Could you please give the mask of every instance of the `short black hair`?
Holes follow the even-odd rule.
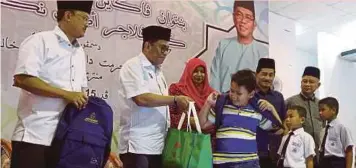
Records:
[[[66,11],[68,11],[74,14],[75,14],[75,10],[67,9],[59,9],[57,12],[57,18],[56,16],[57,22],[60,22],[63,18]]]
[[[234,82],[240,86],[243,86],[248,90],[246,91],[251,92],[255,90],[256,88],[256,81],[255,74],[252,70],[246,69],[242,70],[240,70],[236,72],[236,73],[232,75],[231,79],[231,83]]]
[[[296,105],[291,105],[293,106],[288,106],[288,108],[286,109],[291,110],[296,110],[298,113],[300,117],[302,117],[306,118],[307,111],[306,110],[304,107]]]
[[[321,99],[319,102],[319,106],[322,105],[326,105],[326,106],[335,110],[336,115],[338,115],[339,109],[339,104],[337,99],[333,97],[328,97]]]

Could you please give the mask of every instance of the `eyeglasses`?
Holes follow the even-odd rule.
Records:
[[[77,16],[82,20],[86,22],[87,22],[89,18],[88,15],[84,15],[80,14],[77,12],[73,14],[76,16]]]
[[[237,11],[238,12],[234,13],[234,17],[238,20],[236,21],[243,21],[241,20],[245,19],[249,22],[251,22],[255,20],[255,18],[251,15],[247,15],[249,14],[245,15],[241,12]]]
[[[162,45],[159,47],[162,53],[164,54],[168,54],[172,51],[171,50],[168,45]]]
[[[168,54],[172,51],[171,50],[168,45],[161,44],[157,44],[156,46],[157,50],[158,48],[162,54]],[[155,44],[153,43],[150,44],[153,46],[155,46]]]

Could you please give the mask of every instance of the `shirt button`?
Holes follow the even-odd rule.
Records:
[[[75,65],[71,65],[72,69],[74,66]]]
[[[68,46],[71,46],[69,43]]]
[[[71,80],[74,81],[74,79]]]

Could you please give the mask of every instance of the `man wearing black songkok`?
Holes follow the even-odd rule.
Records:
[[[79,108],[83,108],[87,101],[87,97],[83,90],[87,87],[85,54],[77,39],[83,37],[87,27],[88,19],[92,6],[93,1],[57,1],[58,10],[57,15],[58,26],[53,30],[40,32],[26,38],[21,44],[14,77],[14,86],[21,89],[17,112],[18,112],[18,120],[12,138],[12,147],[11,168],[42,168],[55,167],[55,163],[53,153],[55,153],[51,145],[59,120],[61,114],[68,103],[72,103]]]
[[[276,70],[275,67],[275,63],[274,59],[266,58],[261,58],[258,63],[256,71],[256,80],[257,84],[256,95],[257,98],[266,100],[272,104],[276,110],[278,114],[280,120],[283,120],[286,114],[286,110],[282,93],[279,92],[272,89],[273,81],[275,77]],[[261,168],[274,168],[276,164],[277,157],[277,152],[281,139],[281,135],[274,135],[260,128],[257,128],[256,140],[257,142],[259,160]],[[278,124],[278,122],[274,117],[270,120],[276,122],[273,124]]]
[[[291,97],[286,100],[286,105],[291,106],[298,105],[304,107],[307,111],[307,115],[303,127],[305,131],[312,135],[315,142],[316,149],[315,150],[317,157],[313,160],[316,168],[318,164],[318,148],[320,145],[320,133],[325,124],[322,121],[319,114],[319,109],[318,105],[319,99],[315,97],[315,92],[320,86],[320,71],[318,67],[309,66],[305,68],[302,76],[301,87],[301,92],[298,94]]]
[[[170,29],[158,26],[148,26],[142,30],[143,41],[142,52],[137,56],[132,58],[124,63],[119,75],[118,106],[120,115],[119,146],[119,156],[125,168],[161,168],[162,161],[161,156],[163,150],[165,137],[170,123],[169,110],[168,106],[174,104],[183,109],[188,108],[188,103],[191,99],[185,96],[169,96],[167,84],[165,78],[161,69],[161,65],[164,61],[171,50],[170,49],[168,43],[170,39],[171,33]]]

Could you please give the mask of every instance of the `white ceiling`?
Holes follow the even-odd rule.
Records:
[[[326,32],[336,34],[339,29],[344,25],[351,22],[356,21],[356,1],[348,0],[339,1],[331,0],[326,0],[324,1],[270,1],[269,7],[271,12],[275,13],[279,15],[296,21],[297,48],[305,51],[316,56],[317,52],[317,32]],[[354,38],[356,43],[356,37],[349,37]],[[356,32],[356,26],[355,29]]]

